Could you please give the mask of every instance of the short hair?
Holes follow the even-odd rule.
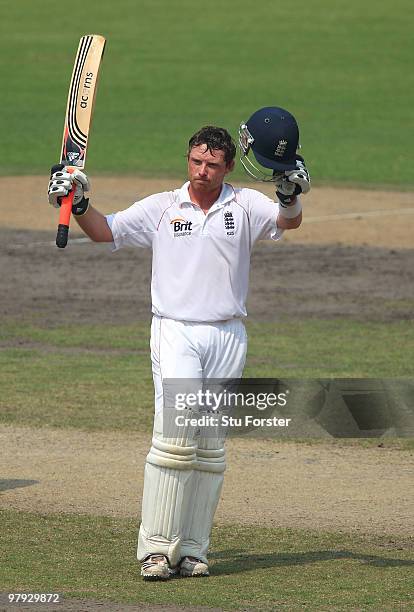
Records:
[[[192,148],[204,144],[211,153],[215,150],[222,150],[224,153],[224,158],[228,166],[234,159],[236,154],[236,147],[229,132],[226,129],[214,126],[204,126],[190,138],[188,145],[188,150],[187,154],[188,156]]]

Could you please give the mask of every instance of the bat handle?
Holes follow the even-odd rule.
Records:
[[[56,239],[56,243],[57,247],[61,248],[65,248],[68,242],[68,238],[70,219],[75,192],[75,187],[68,194],[61,199],[60,213],[59,216],[59,222]],[[73,169],[68,168],[67,171],[72,173]]]

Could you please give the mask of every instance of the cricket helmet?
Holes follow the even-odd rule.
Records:
[[[265,107],[256,111],[246,122],[240,125],[239,134],[240,160],[246,172],[256,180],[267,181],[274,181],[274,174],[296,169],[296,154],[299,147],[299,131],[297,123],[293,115],[283,108],[277,107]],[[255,163],[248,157],[250,149],[260,165],[273,171],[271,175],[256,167]]]

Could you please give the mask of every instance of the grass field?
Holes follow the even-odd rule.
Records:
[[[413,127],[412,104],[413,78],[411,63],[414,47],[411,30],[414,8],[410,0],[368,0],[362,4],[356,0],[298,2],[293,6],[265,0],[255,4],[245,0],[224,3],[213,0],[203,7],[189,0],[174,1],[120,0],[114,4],[73,0],[69,8],[58,8],[52,0],[8,2],[2,1],[0,60],[2,79],[0,124],[3,154],[0,174],[45,174],[58,157],[68,85],[79,37],[86,32],[103,33],[108,39],[88,160],[89,173],[137,173],[159,176],[183,174],[187,137],[205,123],[223,124],[236,136],[239,123],[261,106],[276,105],[288,108],[298,117],[304,153],[315,181],[413,186],[414,172],[407,160],[407,135]]]
[[[136,522],[129,520],[117,520],[104,517],[42,516],[26,513],[2,512],[0,516],[7,536],[1,543],[4,566],[2,589],[12,592],[57,592],[64,593],[65,598],[85,598],[129,603],[136,602],[182,606],[208,606],[221,609],[256,610],[400,610],[409,609],[412,602],[412,573],[414,565],[407,542],[391,537],[362,538],[357,536],[283,529],[248,528],[239,526],[215,528],[212,535],[214,580],[172,581],[166,584],[145,584],[137,578],[137,565],[132,553],[135,544]],[[20,551],[22,539],[25,543],[25,556]]]
[[[68,85],[80,35],[101,32],[108,41],[99,87],[87,169],[89,174],[136,174],[159,178],[184,176],[187,137],[207,122],[226,126],[236,139],[238,124],[263,105],[287,107],[299,120],[304,155],[315,183],[366,187],[411,190],[414,186],[414,170],[408,159],[407,135],[413,130],[413,4],[407,0],[347,0],[286,3],[212,0],[205,5],[183,0],[120,0],[116,3],[74,0],[64,7],[49,0],[0,1],[1,135],[0,175],[46,175],[59,154]],[[210,606],[241,610],[408,610],[414,607],[412,587],[412,536],[393,533],[393,505],[381,508],[391,523],[384,533],[336,530],[259,527],[252,524],[216,524],[213,531],[211,579],[202,581],[174,581],[163,585],[142,584],[134,555],[138,520],[77,513],[71,505],[65,514],[45,514],[2,503],[0,591],[59,591],[68,598],[181,606]],[[23,295],[40,282],[41,290],[33,300],[33,316],[22,318],[17,298],[0,322],[0,425],[3,429],[31,427],[34,455],[40,427],[94,435],[151,430],[153,402],[148,323],[121,324],[74,324],[84,288],[67,292],[75,307],[66,324],[49,324],[55,294],[38,272],[45,263],[40,250],[15,263],[14,275],[22,269],[20,288]],[[298,317],[294,310],[283,311],[288,318],[277,323],[248,321],[249,349],[245,377],[412,377],[414,342],[412,321],[407,315],[411,301],[392,291],[410,277],[395,270],[394,281],[384,299],[384,310],[395,315],[395,320],[346,318]],[[395,478],[411,475],[413,440],[385,441],[405,468]],[[379,452],[378,440],[351,441],[347,444]],[[0,496],[20,473],[9,475],[6,456],[4,481],[0,479]],[[369,480],[356,491],[359,501],[366,499]],[[2,194],[15,208],[19,203],[13,192]],[[336,488],[344,474],[332,476],[329,486]],[[306,298],[303,286],[298,283],[296,299]],[[98,270],[99,260],[81,253]],[[75,255],[60,253],[75,267]],[[370,259],[370,274],[382,282]],[[355,275],[367,262],[355,262]],[[93,288],[101,289],[98,272]],[[352,265],[343,276],[354,275]]]

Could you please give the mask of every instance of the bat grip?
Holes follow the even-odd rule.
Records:
[[[69,227],[72,208],[75,192],[75,187],[67,194],[69,195],[63,197],[61,200],[60,212],[59,217],[59,222],[56,239],[56,243],[57,247],[61,248],[65,248],[67,244],[68,240]],[[72,172],[72,169],[68,169],[67,172]]]

